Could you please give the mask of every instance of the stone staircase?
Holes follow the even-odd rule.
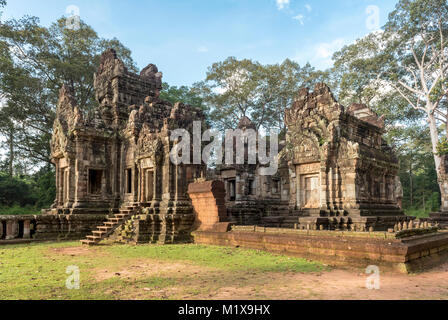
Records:
[[[125,223],[136,213],[137,205],[133,205],[131,206],[125,206],[119,209],[119,213],[115,214],[114,217],[108,217],[106,222],[102,225],[97,227],[97,230],[93,231],[91,235],[87,236],[85,240],[81,240],[81,244],[91,246],[96,245],[103,240],[110,236],[117,228],[121,226]]]

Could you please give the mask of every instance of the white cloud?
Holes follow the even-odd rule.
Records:
[[[318,44],[316,52],[316,57],[320,59],[327,59],[332,57],[333,53],[340,49],[344,46],[345,42],[343,38],[338,38],[331,42],[327,43],[322,43]]]
[[[310,12],[312,11],[312,8],[310,4],[306,4],[305,7],[309,13]]]
[[[301,14],[298,15],[294,17],[293,18],[293,19],[298,20],[301,25],[303,26],[304,24],[304,20],[305,16]]]
[[[322,42],[315,45],[310,48],[310,50],[298,50],[296,55],[295,60],[301,64],[304,64],[309,61],[311,65],[319,69],[324,70],[333,66],[333,62],[332,57],[335,52],[339,50],[345,45],[349,43],[349,41],[342,38],[338,38],[334,40],[329,42]]]
[[[285,7],[289,6],[290,0],[276,0],[277,7],[279,10],[283,10]]]
[[[197,52],[200,53],[205,53],[209,51],[209,49],[205,46],[200,46],[197,48]]]

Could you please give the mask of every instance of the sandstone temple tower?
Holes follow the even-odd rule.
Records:
[[[152,214],[152,221],[157,221],[157,227],[152,223],[146,223],[147,228],[153,228],[148,237],[156,233],[163,238],[168,234],[172,241],[183,223],[187,225],[193,220],[191,202],[186,194],[189,183],[204,175],[205,169],[204,165],[175,165],[170,160],[170,152],[175,142],[170,141],[171,131],[180,128],[190,131],[195,120],[203,121],[204,117],[201,110],[181,103],[173,104],[159,99],[159,92],[162,87],[162,76],[155,65],[150,64],[138,75],[128,71],[121,60],[117,58],[115,51],[110,49],[103,53],[99,69],[94,78],[94,87],[97,106],[88,113],[81,112],[82,106],[78,106],[71,88],[65,85],[61,88],[54,126],[54,132],[51,144],[51,158],[56,167],[56,182],[57,196],[52,208],[46,212],[52,214],[84,215],[103,214],[118,214],[118,217],[109,219],[109,228],[105,227],[92,237],[91,241],[96,241],[111,233],[125,217],[142,211]]]
[[[288,129],[288,139],[290,166],[290,208],[299,215],[299,223],[303,227],[331,229],[335,228],[365,230],[372,228],[376,230],[387,230],[403,219],[404,214],[397,204],[398,200],[395,194],[399,164],[391,149],[382,138],[385,122],[365,105],[354,104],[346,109],[336,101],[326,84],[317,84],[313,93],[306,89],[301,90],[292,107],[286,110],[285,119]]]

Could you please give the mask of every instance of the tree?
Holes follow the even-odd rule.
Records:
[[[171,86],[167,83],[163,83],[163,90],[161,91],[160,98],[168,101],[172,103],[181,102],[200,108],[204,110],[205,108],[202,99],[194,89],[187,86],[181,86],[179,87],[175,86]]]
[[[247,59],[239,60],[233,57],[229,57],[225,61],[213,64],[209,69],[205,81],[195,84],[195,89],[201,96],[205,105],[209,109],[210,118],[216,128],[223,130],[234,128],[241,118],[245,116],[249,117],[258,129],[275,129],[280,132],[285,132],[284,117],[284,110],[291,105],[300,87],[312,85],[327,78],[328,73],[317,71],[308,64],[302,68],[296,62],[286,59],[282,64],[264,65]]]
[[[98,68],[100,54],[109,47],[114,48],[130,70],[135,71],[135,66],[132,60],[130,51],[116,39],[108,40],[100,38],[92,28],[80,20],[80,28],[75,30],[66,27],[66,19],[62,18],[47,28],[40,25],[37,17],[25,17],[19,20],[13,19],[0,24],[0,92],[2,99],[7,102],[0,111],[0,118],[9,118],[8,124],[14,127],[14,142],[16,149],[16,154],[22,154],[25,158],[33,160],[33,164],[49,162],[49,148],[59,89],[65,82],[73,87],[80,108],[87,111],[95,104],[93,88],[93,74]],[[8,128],[1,123],[4,132]]]
[[[385,28],[383,39],[386,46],[385,55],[389,62],[384,67],[379,77],[389,84],[416,110],[420,110],[425,114],[429,129],[436,170],[438,171],[441,163],[441,157],[437,149],[439,142],[439,135],[437,121],[441,120],[446,124],[448,120],[448,111],[441,108],[446,102],[448,91],[447,77],[448,73],[448,4],[443,0],[401,0],[397,5],[395,10],[389,15],[389,20]]]
[[[209,67],[205,81],[194,84],[195,89],[201,96],[210,113],[211,120],[217,129],[227,129],[234,128],[239,119],[244,116],[250,117],[257,105],[260,81],[262,74],[262,68],[260,64],[249,59],[239,60],[233,57],[229,57],[225,61],[216,63]]]

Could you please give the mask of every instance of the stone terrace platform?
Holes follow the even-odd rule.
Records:
[[[271,228],[252,226],[234,226],[230,232],[202,231],[194,232],[195,243],[200,244],[224,246],[236,246],[296,256],[323,262],[333,266],[345,266],[361,268],[365,268],[370,265],[376,265],[382,270],[393,271],[404,273],[418,272],[432,267],[440,263],[448,260],[448,231],[439,231],[434,227],[423,229],[405,230],[393,233],[381,232],[321,231]]]

